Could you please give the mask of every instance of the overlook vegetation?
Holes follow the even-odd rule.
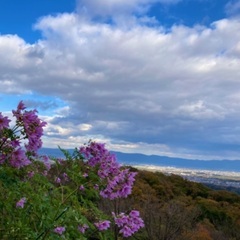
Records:
[[[135,239],[170,240],[236,240],[240,239],[240,197],[238,194],[222,190],[213,190],[199,183],[191,182],[176,175],[167,176],[158,172],[155,173],[147,171],[138,171],[135,184],[131,196],[126,200],[125,205],[133,206],[140,210],[145,223],[145,228],[141,233],[137,234]],[[105,204],[105,209],[109,205]]]
[[[0,239],[33,239],[37,240],[50,239],[77,239],[86,240],[95,239],[104,240],[111,239],[115,240],[130,237],[144,227],[144,223],[137,209],[130,209],[126,212],[120,211],[118,205],[119,200],[131,194],[135,179],[136,173],[120,166],[115,156],[108,151],[103,144],[90,141],[79,148],[76,148],[72,154],[62,149],[65,158],[50,158],[46,156],[40,156],[37,152],[42,146],[41,136],[43,135],[43,127],[47,124],[38,117],[36,110],[27,110],[22,100],[12,112],[15,123],[11,125],[12,120],[0,112],[0,212],[1,216],[0,223]],[[108,215],[98,208],[98,202],[101,198],[110,200],[115,203],[111,211]]]
[[[176,175],[167,176],[162,173],[139,170],[130,167],[130,172],[137,172],[135,183],[131,194],[126,198],[120,198],[112,200],[105,198],[101,198],[94,192],[86,189],[88,185],[87,178],[84,182],[85,192],[78,192],[73,201],[70,199],[66,200],[66,205],[73,204],[73,211],[64,208],[58,222],[62,222],[61,217],[69,225],[73,225],[71,231],[76,227],[75,219],[80,219],[83,213],[89,221],[96,221],[95,211],[102,216],[109,216],[113,210],[117,212],[128,212],[132,209],[138,209],[144,222],[145,227],[127,239],[152,240],[236,240],[240,239],[240,196],[234,193],[222,190],[213,190],[199,183],[191,182]],[[47,221],[41,223],[43,226],[49,224],[52,215],[51,211],[59,198],[65,199],[75,188],[74,182],[65,182],[64,192],[55,190],[59,185],[56,181],[56,176],[64,170],[76,168],[76,165],[71,161],[65,161],[61,166],[57,165],[52,166],[46,179],[36,175],[24,186],[24,190],[20,187],[17,191],[17,181],[24,178],[24,170],[5,168],[6,172],[0,171],[0,181],[1,201],[0,208],[2,217],[1,222],[0,233],[1,239],[19,239],[10,237],[7,235],[15,236],[9,230],[15,229],[15,235],[21,232],[27,236],[28,229],[25,222],[16,221],[24,211],[24,209],[4,209],[4,203],[10,195],[9,202],[13,197],[14,191],[19,197],[29,191],[29,196],[34,196],[38,199],[32,199],[39,204],[36,209],[28,207],[24,215],[25,220],[33,210],[42,211],[41,208],[46,208],[45,214],[38,218]],[[48,188],[54,196],[50,205],[46,205],[47,200],[47,196],[41,196],[37,197],[36,192],[40,185]],[[109,233],[106,238],[101,238],[96,233],[86,234],[87,238],[81,238],[76,234],[74,239],[123,239],[120,235],[116,238]],[[71,239],[67,233],[65,236],[56,236],[44,239]],[[40,171],[42,167],[40,162],[34,165],[35,171]],[[4,221],[11,218],[14,219],[14,224]],[[21,239],[38,239],[32,235],[32,237],[26,237]],[[113,226],[110,231],[115,231]]]

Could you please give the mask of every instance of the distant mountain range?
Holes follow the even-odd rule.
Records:
[[[167,157],[165,156],[149,155],[129,153],[115,152],[111,152],[115,154],[120,164],[135,166],[133,165],[149,165],[169,167],[183,168],[194,169],[204,170],[221,171],[229,171],[240,172],[240,160],[193,160],[178,158]],[[42,148],[39,152],[39,154],[44,155],[55,157],[64,157],[63,153],[58,149],[46,148]],[[74,151],[71,149],[67,149],[71,152]]]

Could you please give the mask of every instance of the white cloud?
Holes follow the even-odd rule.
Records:
[[[201,100],[198,101],[193,103],[186,104],[179,106],[178,110],[177,111],[178,114],[181,114],[187,117],[190,117],[196,119],[223,119],[225,114],[225,113],[221,106],[217,105],[213,106],[208,106]]]
[[[123,141],[129,144],[145,143],[150,149],[150,145],[160,149],[165,147],[169,148],[168,154],[176,152],[180,154],[180,149],[186,149],[185,155],[190,154],[194,157],[194,152],[199,155],[196,148],[205,151],[204,142],[214,145],[218,143],[217,139],[209,138],[209,134],[223,137],[227,134],[224,130],[230,123],[233,127],[238,124],[240,106],[234,100],[239,96],[240,62],[239,54],[240,34],[240,21],[236,19],[225,19],[215,22],[210,27],[198,26],[193,27],[179,26],[174,26],[167,32],[162,26],[148,27],[135,21],[129,28],[105,23],[98,23],[84,19],[75,14],[62,14],[54,17],[50,16],[44,17],[36,24],[36,28],[42,32],[44,38],[33,44],[27,43],[17,36],[0,35],[0,88],[2,93],[38,92],[39,94],[55,96],[67,102],[67,106],[55,113],[46,129],[50,140],[44,139],[52,146],[57,143],[68,144],[80,143],[91,137],[114,142]],[[236,137],[240,137],[240,133],[230,129]],[[63,138],[58,139],[62,134]]]
[[[76,127],[79,128],[80,131],[89,131],[92,127],[92,125],[90,124],[80,124]]]

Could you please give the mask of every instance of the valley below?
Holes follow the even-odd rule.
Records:
[[[159,172],[163,173],[167,175],[172,175],[170,174],[178,175],[186,179],[194,182],[198,182],[208,186],[214,189],[223,190],[227,190],[235,192],[240,194],[240,172],[228,171],[217,171],[207,170],[191,169],[185,168],[167,167],[163,166],[145,165],[134,165],[134,167],[140,170],[145,170],[153,172]]]

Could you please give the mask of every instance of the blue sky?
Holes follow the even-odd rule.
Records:
[[[23,38],[26,41],[31,43],[37,41],[41,36],[41,32],[37,31],[34,31],[34,25],[38,19],[47,15],[56,15],[63,12],[72,12],[75,10],[76,2],[75,0],[41,0],[41,2],[37,1],[27,0],[23,0],[20,2],[16,0],[1,0],[0,17],[0,30],[1,34],[16,34]]]
[[[3,0],[0,4],[0,111],[9,115],[11,110],[16,107],[19,100],[23,100],[29,108],[38,108],[40,116],[49,123],[45,130],[44,147],[55,147],[59,145],[66,148],[76,147],[90,139],[104,142],[112,150],[198,159],[240,159],[240,104],[240,0],[79,0],[51,0],[31,1]]]

